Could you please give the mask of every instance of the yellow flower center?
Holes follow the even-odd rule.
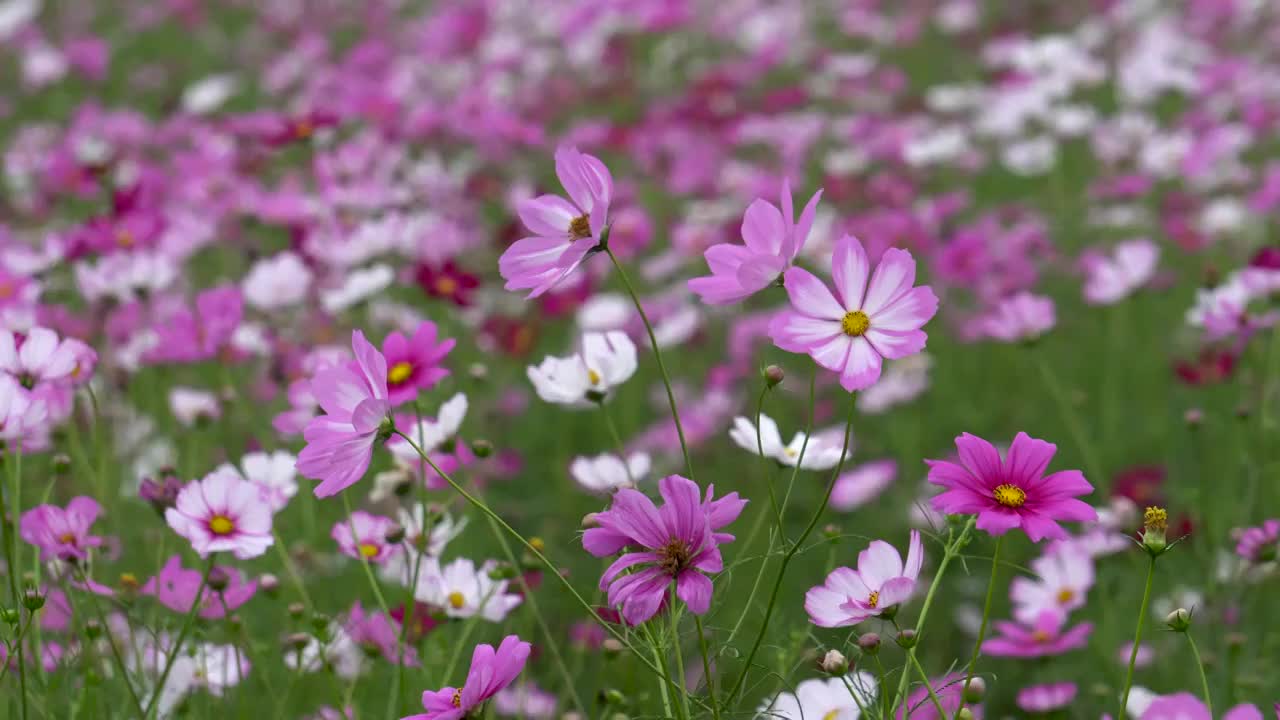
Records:
[[[15,294],[15,289],[12,283],[4,281],[0,281],[0,299],[7,299],[11,297]]]
[[[788,456],[793,458],[798,456],[798,451],[791,447],[787,447],[783,449],[784,454]]]
[[[379,552],[379,548],[375,544],[369,543],[360,543],[358,547],[359,554],[365,558],[371,558],[376,556]]]
[[[315,129],[314,125],[309,121],[305,119],[300,119],[294,123],[293,130],[295,137],[299,139],[304,139],[308,138],[314,133]]]
[[[411,375],[413,371],[413,367],[411,363],[407,361],[401,361],[394,364],[388,372],[388,381],[392,384],[398,385],[406,381]]]
[[[591,237],[590,218],[586,215],[581,215],[572,219],[568,228],[568,235],[571,240],[577,240]]]
[[[208,528],[214,535],[223,536],[231,534],[235,528],[234,522],[229,518],[223,515],[214,515],[210,520],[208,524]]]
[[[1153,506],[1146,508],[1144,514],[1144,528],[1162,531],[1167,529],[1167,512],[1164,508]]]
[[[841,327],[843,332],[850,337],[857,337],[862,335],[870,328],[870,320],[866,313],[860,310],[846,313],[841,320]]]
[[[131,248],[136,242],[136,240],[131,232],[126,229],[121,229],[116,234],[116,241],[119,246],[125,248]]]
[[[1047,642],[1051,639],[1051,635],[1046,630],[1036,630],[1031,634],[1034,640],[1039,643],[1043,643]]]
[[[451,607],[455,609],[460,609],[464,607],[466,603],[466,598],[460,591],[453,591],[447,596],[447,600]]]
[[[453,294],[458,288],[458,282],[449,276],[440,276],[435,283],[435,289],[439,294],[448,296]]]
[[[1064,588],[1058,592],[1057,599],[1060,604],[1068,604],[1074,597],[1074,592],[1070,589]]]
[[[599,384],[601,381],[601,377],[599,373],[594,370],[588,369],[587,373],[590,384],[594,386]]]
[[[836,720],[839,716],[841,710],[837,708],[827,712],[822,716],[822,720]]]
[[[76,537],[73,533],[67,532],[69,533],[64,533],[58,537],[59,542],[63,544],[74,544],[76,541]]]
[[[459,688],[454,691],[451,701],[451,703],[456,709],[461,707],[462,688]]]
[[[867,605],[872,608],[877,608],[880,595],[878,591],[874,591],[870,593],[867,601]]]
[[[1023,506],[1026,500],[1026,494],[1024,490],[1012,484],[1001,484],[994,489],[993,495],[995,499],[1000,505],[1010,508],[1019,508]]]

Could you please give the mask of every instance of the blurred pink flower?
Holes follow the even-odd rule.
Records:
[[[1148,282],[1154,274],[1159,255],[1159,247],[1145,238],[1119,243],[1110,256],[1096,251],[1086,256],[1083,262],[1087,276],[1083,291],[1084,299],[1091,304],[1112,304],[1123,299]]]
[[[243,299],[239,289],[232,285],[205,290],[197,295],[194,310],[181,308],[156,326],[157,342],[145,357],[147,361],[157,363],[190,363],[214,358],[231,340],[243,317]]]
[[[1050,550],[1031,563],[1031,568],[1037,573],[1038,578],[1017,577],[1012,580],[1009,587],[1011,601],[1014,606],[1014,615],[1021,622],[1033,622],[1042,610],[1049,609],[1067,612],[1084,606],[1088,592],[1094,583],[1094,566],[1091,556],[1066,542],[1053,545]]]
[[[1212,714],[1203,702],[1193,694],[1186,691],[1156,698],[1141,714],[1140,720],[1214,720]],[[1246,703],[1231,707],[1221,716],[1222,720],[1263,720],[1263,713],[1254,705]]]
[[[862,506],[879,496],[894,480],[898,469],[897,462],[891,459],[885,459],[865,463],[839,476],[832,490],[829,504],[835,511],[848,512]]]
[[[982,652],[990,656],[1032,658],[1058,655],[1084,646],[1093,629],[1092,623],[1082,623],[1064,631],[1067,616],[1064,612],[1053,610],[1044,610],[1030,623],[1025,624],[1006,621],[996,621],[993,626],[998,634],[982,643]]]
[[[905,566],[897,549],[882,540],[872,541],[866,550],[859,553],[857,571],[842,566],[831,572],[823,585],[813,587],[805,594],[805,609],[813,623],[822,627],[840,627],[850,625],[897,610],[897,606],[909,599],[913,592],[923,563],[923,548],[919,532],[912,529]]]
[[[337,520],[331,530],[331,536],[337,543],[341,552],[350,557],[366,560],[374,564],[382,564],[401,549],[399,545],[388,542],[387,537],[390,531],[397,527],[396,523],[390,518],[355,510],[348,519]]]
[[[65,508],[47,504],[35,507],[23,513],[20,520],[20,535],[24,541],[41,549],[42,559],[85,560],[88,556],[88,549],[101,546],[103,542],[101,537],[89,534],[90,527],[101,512],[101,506],[92,497],[80,496],[71,500]]]
[[[1023,291],[1003,299],[981,321],[983,335],[1006,342],[1024,342],[1036,339],[1054,327],[1056,323],[1055,305],[1050,298]]]
[[[1071,682],[1056,683],[1036,685],[1025,687],[1018,692],[1016,701],[1019,708],[1030,713],[1047,713],[1070,705],[1077,695],[1078,689],[1076,684]]]
[[[411,667],[420,666],[416,649],[409,644],[400,644],[400,625],[379,610],[365,611],[358,600],[347,614],[343,627],[352,641],[373,653],[380,654],[386,661]]]
[[[1280,519],[1270,519],[1263,522],[1260,526],[1246,528],[1240,536],[1236,548],[1236,554],[1254,563],[1274,560],[1280,547]]]
[[[141,588],[141,594],[153,596],[165,607],[179,613],[188,613],[197,601],[196,594],[201,585],[202,575],[200,571],[182,567],[181,555],[172,555],[157,575],[149,579]],[[255,594],[258,584],[256,580],[246,582],[242,572],[238,569],[218,565],[213,572],[221,572],[227,583],[225,589],[218,591],[210,587],[205,588],[199,599],[200,607],[199,616],[206,619],[218,619],[242,606]]]
[[[406,717],[401,720],[460,720],[512,683],[524,668],[530,654],[531,646],[514,635],[506,636],[496,650],[489,644],[480,644],[475,647],[467,677],[461,688],[447,687],[437,691],[425,691],[421,701],[426,712]]]

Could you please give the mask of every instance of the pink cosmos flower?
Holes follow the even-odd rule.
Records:
[[[1140,720],[1213,720],[1213,715],[1201,700],[1191,693],[1181,692],[1155,699],[1141,714]],[[1254,705],[1246,703],[1229,708],[1222,716],[1222,720],[1262,720],[1264,714]]]
[[[839,299],[818,278],[798,267],[789,268],[783,276],[793,310],[780,313],[770,324],[770,336],[778,347],[791,352],[807,353],[822,367],[840,373],[840,385],[851,392],[869,387],[880,377],[882,358],[897,359],[916,353],[924,348],[927,336],[920,328],[936,313],[938,300],[929,286],[912,287],[915,276],[915,261],[908,252],[895,248],[887,249],[872,276],[864,247],[855,237],[846,235],[834,246],[833,275]]]
[[[361,511],[354,511],[349,518],[337,521],[331,529],[331,536],[338,544],[340,551],[347,556],[359,559],[365,559],[374,564],[383,564],[400,549],[399,545],[389,543],[386,538],[390,531],[398,525],[390,518]]]
[[[1066,682],[1028,686],[1018,692],[1016,700],[1018,707],[1029,713],[1047,713],[1070,705],[1077,695],[1078,689],[1076,683]]]
[[[885,459],[865,463],[839,476],[832,490],[829,504],[835,511],[848,512],[860,507],[874,499],[893,482],[897,473],[897,462],[891,459]]]
[[[859,554],[857,571],[844,567],[837,568],[829,574],[823,585],[813,587],[806,593],[805,608],[814,624],[823,627],[838,627],[852,625],[869,618],[891,613],[913,593],[923,563],[923,549],[919,531],[911,530],[908,553],[905,565],[896,548],[881,540],[872,541],[868,547]]]
[[[1112,304],[1123,299],[1147,283],[1154,275],[1159,255],[1159,247],[1149,240],[1137,239],[1118,244],[1110,257],[1097,251],[1085,257],[1084,264],[1087,277],[1083,290],[1085,301],[1092,304]]]
[[[459,720],[468,715],[500,691],[510,685],[523,670],[531,650],[531,645],[510,634],[504,639],[496,650],[489,644],[476,645],[466,680],[461,688],[446,687],[436,691],[423,692],[422,703],[426,712],[406,717],[400,720]]]
[[[101,511],[100,505],[93,498],[83,496],[72,499],[65,508],[47,504],[35,507],[22,514],[20,521],[20,535],[24,541],[41,549],[42,559],[57,558],[63,560],[83,560],[88,558],[88,548],[101,546],[103,542],[101,537],[89,534],[89,529]]]
[[[431,320],[420,323],[410,340],[398,331],[390,333],[383,342],[383,352],[386,358],[388,399],[392,405],[400,405],[415,399],[419,391],[429,389],[449,374],[449,370],[439,364],[457,343],[451,338],[437,341],[437,326]]]
[[[194,309],[182,308],[157,325],[155,329],[158,336],[156,344],[147,354],[146,360],[157,363],[189,363],[214,358],[231,340],[243,317],[243,297],[236,286],[224,286],[203,291],[196,296]]]
[[[410,644],[399,644],[400,626],[378,610],[366,612],[358,600],[348,613],[343,627],[352,641],[374,654],[379,654],[388,662],[413,667],[419,666],[417,651]]]
[[[1005,342],[1028,342],[1036,339],[1054,327],[1056,320],[1055,306],[1050,298],[1023,291],[1001,300],[991,312],[980,321],[983,335]]]
[[[555,694],[542,689],[532,683],[526,682],[499,691],[494,698],[494,708],[496,713],[503,716],[526,718],[533,720],[542,720],[556,717],[556,710],[560,703]]]
[[[723,562],[718,546],[733,539],[733,535],[715,532],[737,518],[746,503],[736,492],[713,501],[713,487],[709,486],[702,500],[696,483],[678,475],[671,475],[659,481],[659,490],[665,502],[660,510],[642,493],[633,489],[621,489],[613,496],[611,508],[597,515],[599,526],[586,530],[583,539],[584,548],[597,557],[609,556],[630,545],[644,549],[623,554],[603,574],[599,588],[608,591],[608,606],[620,609],[627,624],[636,625],[653,617],[661,606],[671,583],[675,582],[677,595],[693,613],[700,615],[708,610],[713,589],[711,581],[704,573],[715,573],[723,570]],[[642,565],[643,569],[626,574],[622,571]]]
[[[241,560],[262,555],[275,542],[271,533],[272,513],[268,505],[263,502],[257,485],[227,473],[214,473],[201,480],[187,484],[178,494],[175,507],[165,510],[166,521],[175,532],[190,541],[194,550],[202,557],[214,552],[230,552]]]
[[[1000,535],[1020,527],[1034,543],[1046,538],[1061,539],[1067,535],[1057,521],[1091,522],[1097,519],[1096,510],[1075,497],[1092,492],[1093,487],[1078,470],[1061,471],[1045,476],[1044,472],[1056,451],[1056,445],[1034,438],[1021,431],[1015,438],[1004,461],[992,443],[965,432],[955,440],[961,464],[938,460],[927,460],[929,482],[947,489],[930,500],[935,510],[948,514],[978,514],[977,527],[993,535]]]
[[[1252,562],[1264,562],[1275,559],[1280,545],[1280,520],[1271,519],[1264,522],[1258,527],[1251,527],[1244,530],[1239,539],[1236,549],[1238,555]]]
[[[1094,566],[1090,555],[1066,544],[1056,544],[1054,549],[1030,563],[1039,578],[1015,577],[1010,584],[1010,598],[1014,607],[1014,615],[1020,622],[1031,623],[1044,609],[1055,609],[1065,613],[1084,606],[1088,592],[1094,582]]]
[[[311,382],[307,379],[302,379],[291,382],[286,393],[290,408],[276,415],[271,422],[277,432],[285,436],[294,436],[302,434],[306,426],[320,412],[318,402],[311,390]]]
[[[158,574],[147,581],[140,590],[141,594],[154,596],[164,607],[179,613],[188,613],[197,599],[196,594],[201,585],[202,575],[199,570],[183,568],[180,555],[172,555]],[[220,566],[213,571],[222,573],[227,582],[226,588],[218,592],[207,586],[199,598],[200,607],[199,616],[206,619],[219,619],[242,606],[255,594],[258,584],[256,580],[246,582],[243,573],[238,569]]]
[[[564,146],[555,152],[556,173],[570,200],[552,194],[521,201],[516,208],[522,222],[535,235],[520,240],[510,246],[499,259],[499,269],[508,290],[530,289],[529,298],[537,298],[572,273],[591,251],[598,248],[607,225],[609,205],[613,194],[613,179],[599,158],[579,152],[576,148]]]
[[[307,443],[298,455],[297,468],[303,476],[323,481],[313,490],[317,497],[329,497],[359,481],[368,469],[374,447],[389,438],[394,426],[388,394],[386,360],[382,354],[367,341],[361,331],[355,330],[352,335],[352,345],[356,360],[319,370],[311,382],[311,390],[326,414],[312,419],[302,432]]]
[[[789,181],[784,180],[781,192],[781,209],[760,197],[747,208],[741,228],[744,245],[725,243],[713,245],[704,252],[712,275],[691,279],[687,286],[707,304],[724,305],[738,302],[776,282],[792,264],[804,245],[814,222],[817,204],[823,192],[820,188],[806,204],[798,220],[794,218],[793,202]]]
[[[943,708],[947,714],[940,717],[929,695],[926,687],[921,686],[909,694],[902,708],[897,711],[896,720],[948,720],[961,707],[965,673],[950,673],[931,680],[931,684]],[[962,703],[974,713],[975,720],[982,720],[984,714],[981,705],[972,703]]]
[[[67,377],[75,370],[77,363],[77,346],[59,338],[53,330],[41,327],[34,327],[23,336],[18,335],[7,329],[0,329],[0,369],[10,375],[26,390],[35,390],[41,384],[60,381]]]
[[[985,641],[982,646],[982,652],[990,656],[1032,658],[1058,655],[1084,646],[1093,628],[1092,623],[1082,623],[1064,631],[1066,613],[1054,610],[1045,610],[1031,623],[1024,624],[1006,621],[995,621],[994,627],[998,635]]]

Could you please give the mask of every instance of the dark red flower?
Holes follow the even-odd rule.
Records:
[[[1174,361],[1174,371],[1184,383],[1195,386],[1215,384],[1228,380],[1234,373],[1237,357],[1231,350],[1223,348],[1204,348],[1195,359]]]
[[[480,284],[479,278],[459,268],[453,261],[449,260],[442,265],[420,264],[415,271],[416,281],[427,295],[449,301],[460,307],[466,307],[472,305],[471,294]]]
[[[1126,469],[1115,476],[1111,492],[1113,496],[1124,496],[1140,507],[1166,505],[1162,493],[1162,488],[1166,478],[1166,469],[1161,465],[1138,465]]]

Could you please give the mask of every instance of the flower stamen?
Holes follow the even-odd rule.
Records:
[[[847,336],[854,337],[862,336],[870,327],[870,320],[868,316],[865,312],[859,310],[846,313],[841,320],[841,329]]]
[[[404,383],[412,375],[413,367],[411,363],[407,361],[401,361],[392,365],[388,373],[388,381],[390,384],[397,385]]]
[[[590,219],[588,215],[581,215],[572,219],[569,225],[567,232],[570,240],[578,240],[591,237]]]
[[[208,528],[211,533],[218,536],[224,536],[232,534],[235,529],[235,524],[231,519],[224,515],[217,514],[213,516],[208,523]]]
[[[993,494],[994,498],[1000,505],[1010,508],[1020,508],[1025,504],[1026,498],[1026,494],[1024,490],[1016,485],[1008,484],[1001,484],[994,489]]]

